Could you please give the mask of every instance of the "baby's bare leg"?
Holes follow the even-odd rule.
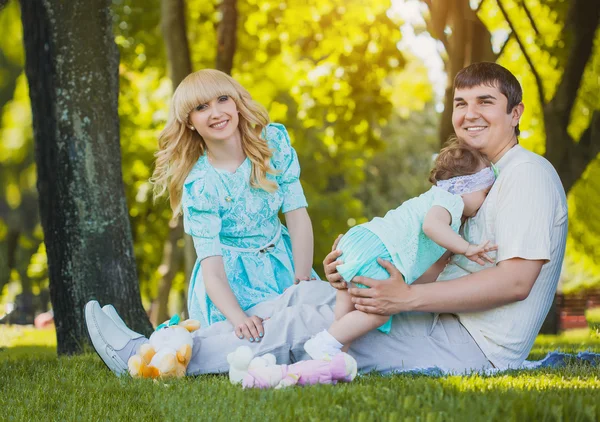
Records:
[[[350,294],[349,294],[347,289],[342,290],[337,290],[336,295],[336,302],[334,312],[335,321],[337,321],[349,313],[355,310],[354,304],[352,303]]]
[[[345,349],[355,340],[372,330],[377,328],[385,323],[390,317],[388,316],[378,315],[365,313],[357,310],[351,311],[338,320],[337,318],[328,330],[329,333],[339,342],[343,344]]]

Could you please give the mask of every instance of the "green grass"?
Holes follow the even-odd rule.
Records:
[[[135,380],[127,377],[117,378],[108,371],[97,356],[91,354],[73,357],[56,357],[53,331],[36,332],[31,330],[0,327],[0,379],[0,420],[32,421],[45,420],[166,420],[170,421],[193,420],[304,420],[467,421],[478,420],[593,421],[600,420],[600,369],[574,363],[562,369],[512,372],[494,376],[457,376],[437,378],[411,375],[398,375],[387,377],[372,375],[360,377],[351,384],[334,386],[319,386],[272,391],[243,390],[238,386],[231,386],[225,376],[206,376],[165,381]],[[589,330],[579,330],[559,336],[539,336],[530,358],[536,359],[557,348],[569,352],[584,350],[600,351],[600,338],[592,337]]]

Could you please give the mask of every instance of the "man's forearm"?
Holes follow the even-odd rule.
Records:
[[[470,312],[490,309],[510,303],[525,299],[534,283],[541,268],[541,263],[536,273],[535,268],[524,269],[520,267],[511,268],[511,266],[497,266],[476,272],[457,279],[434,283],[410,286],[410,293],[407,299],[408,308],[413,311],[420,311],[446,313]],[[515,274],[514,270],[523,269],[522,274]]]

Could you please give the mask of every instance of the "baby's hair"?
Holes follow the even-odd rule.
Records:
[[[491,164],[484,155],[475,149],[469,146],[459,139],[453,136],[447,142],[438,155],[435,160],[434,166],[430,173],[429,180],[432,184],[436,184],[439,180],[447,180],[453,177],[475,174],[482,168],[482,164],[486,166]]]

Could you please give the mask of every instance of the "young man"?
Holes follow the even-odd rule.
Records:
[[[446,282],[408,286],[400,282],[399,274],[390,264],[385,265],[391,275],[390,279],[380,283],[373,280],[356,280],[373,287],[369,290],[357,289],[352,291],[359,309],[367,312],[384,313],[419,311],[455,314],[458,321],[466,329],[494,366],[502,368],[519,366],[527,356],[554,297],[564,254],[567,230],[567,210],[565,193],[557,173],[548,161],[518,145],[519,121],[524,109],[521,88],[516,79],[508,70],[494,63],[476,63],[462,70],[455,78],[453,125],[458,137],[483,153],[493,162],[499,175],[479,213],[465,223],[464,232],[472,244],[485,238],[498,245],[496,264],[482,268],[458,255],[454,257],[437,280]],[[336,282],[338,277],[332,270],[331,259],[336,255],[330,254],[327,264],[328,280]]]
[[[476,244],[485,239],[498,245],[495,264],[482,267],[461,256],[454,256],[440,275],[445,262],[441,262],[431,268],[418,284],[406,285],[400,273],[388,261],[379,262],[391,273],[388,280],[354,279],[371,289],[349,289],[358,309],[367,312],[395,316],[390,334],[373,331],[355,342],[350,349],[362,370],[399,370],[434,367],[455,371],[477,369],[517,367],[526,358],[553,299],[564,255],[567,229],[567,210],[565,193],[557,173],[548,161],[518,145],[519,120],[524,110],[521,87],[513,74],[495,63],[476,63],[462,70],[456,77],[453,116],[454,129],[459,138],[481,151],[494,163],[499,175],[482,208],[463,227],[468,242]],[[253,311],[255,315],[272,317],[265,323],[265,336],[260,343],[250,345],[256,354],[271,352],[283,363],[307,358],[302,346],[310,336],[329,326],[332,320],[333,290],[322,283],[312,282],[294,286],[278,299],[258,305]],[[94,346],[107,365],[116,373],[126,371],[126,361],[143,338],[127,332],[124,326],[105,315],[95,301],[86,305],[86,320]],[[244,342],[234,337],[230,324],[219,323],[195,333],[194,353],[187,374],[223,372],[228,370],[226,355]],[[341,251],[334,251],[324,259],[325,272],[330,283],[339,283],[340,277],[335,270]]]

